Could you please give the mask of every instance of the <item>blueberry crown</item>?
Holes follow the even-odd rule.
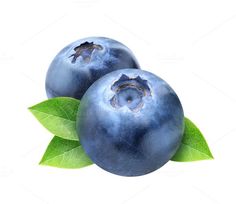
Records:
[[[139,111],[143,106],[143,98],[146,97],[151,96],[151,92],[146,80],[142,79],[139,75],[135,78],[130,78],[126,75],[124,74],[111,86],[111,90],[115,93],[113,97],[110,100],[110,104],[115,108],[119,108],[125,106],[126,106],[132,111]]]
[[[98,49],[96,50],[101,50],[104,48],[100,45],[98,44],[94,44],[92,41],[91,43],[86,41],[87,42],[85,42],[74,48],[75,53],[69,56],[69,58],[73,57],[71,62],[74,63],[75,63],[77,58],[80,56],[82,56],[82,57],[85,62],[89,62],[91,58],[91,53],[92,55],[93,50]]]

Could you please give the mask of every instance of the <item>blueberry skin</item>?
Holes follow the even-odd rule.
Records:
[[[77,132],[82,146],[87,154],[95,164],[107,171],[118,175],[127,176],[138,176],[147,174],[159,168],[169,161],[176,152],[180,145],[184,129],[184,115],[182,106],[178,97],[174,91],[165,81],[151,73],[142,70],[132,69],[122,69],[108,74],[99,79],[90,87],[82,98],[77,116]]]
[[[48,98],[63,96],[71,97],[81,99],[83,95],[90,85],[99,78],[108,73],[126,67],[139,68],[139,65],[135,57],[129,48],[119,42],[112,39],[107,38],[103,37],[92,37],[79,40],[72,43],[67,46],[58,53],[53,60],[48,70],[46,77],[46,81],[45,85]]]

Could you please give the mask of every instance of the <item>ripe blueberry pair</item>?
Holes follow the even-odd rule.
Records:
[[[55,58],[51,64],[47,74],[46,85],[47,97],[68,96],[81,99],[80,105],[77,117],[77,130],[80,141],[85,151],[94,163],[106,170],[112,173],[124,176],[137,176],[149,173],[159,168],[169,161],[179,147],[182,137],[184,129],[184,116],[182,107],[178,97],[171,87],[162,79],[149,72],[140,70],[138,63],[131,51],[124,45],[111,39],[105,38],[88,38],[74,42],[63,49]]]

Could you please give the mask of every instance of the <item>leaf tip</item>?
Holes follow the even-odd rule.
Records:
[[[31,106],[26,109],[29,111],[34,115],[34,110],[35,106]]]
[[[32,107],[32,106],[28,107],[27,108],[31,113]]]
[[[43,166],[44,164],[41,160],[38,164],[38,165]]]
[[[215,159],[208,145],[208,160],[214,160]]]
[[[43,158],[39,161],[38,165],[44,165],[44,159]]]

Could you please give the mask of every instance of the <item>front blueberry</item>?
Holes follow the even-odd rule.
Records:
[[[79,99],[81,99],[83,95],[90,85],[99,78],[108,73],[116,70],[125,68],[130,67],[137,69],[139,66],[137,61],[131,51],[124,45],[117,41],[108,38],[100,37],[90,37],[92,38],[87,38],[76,41],[67,46],[58,53],[52,62],[48,70],[46,78],[46,91],[48,98],[63,96],[73,97]]]
[[[109,73],[97,81],[90,87],[82,98],[77,118],[77,130],[81,144],[86,152],[95,164],[112,173],[124,176],[137,176],[149,173],[163,166],[175,153],[180,145],[184,129],[184,116],[182,107],[177,95],[167,83],[155,75],[145,71],[134,69],[123,69]]]

